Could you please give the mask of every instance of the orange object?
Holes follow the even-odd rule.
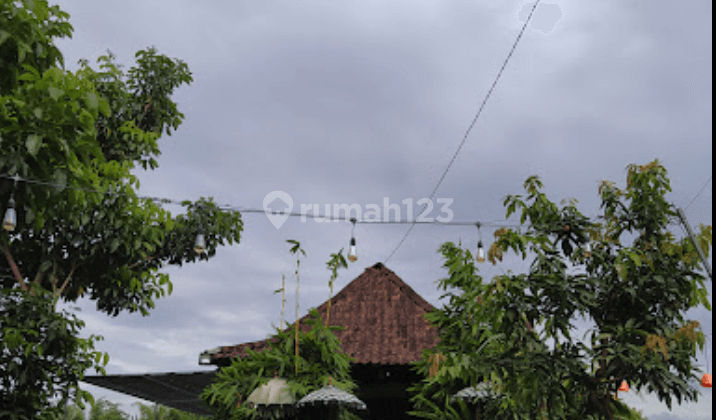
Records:
[[[704,387],[712,388],[712,375],[710,374],[704,374],[701,381],[701,385]]]
[[[619,388],[619,391],[626,392],[630,391],[629,390],[629,387],[627,382],[625,381],[624,380]]]

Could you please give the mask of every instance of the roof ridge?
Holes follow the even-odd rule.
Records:
[[[390,360],[402,363],[419,357],[422,348],[431,347],[433,338],[438,336],[433,326],[425,325],[412,316],[433,311],[435,307],[418,294],[410,285],[383,264],[379,262],[365,269],[362,273],[347,284],[330,299],[332,306],[337,308],[336,316],[344,317],[345,327],[356,328],[351,334],[350,344],[343,343],[355,348],[341,350],[360,353],[360,360],[370,360],[369,363],[384,363]],[[402,348],[398,347],[388,352],[376,349],[382,346],[373,338],[365,338],[369,341],[356,347],[357,334],[361,335],[369,330],[364,327],[370,323],[375,326],[376,320],[379,325],[371,328],[386,328],[387,339],[395,345],[395,339],[402,343]],[[221,354],[217,354],[211,359],[221,359],[243,353],[246,348],[257,350],[264,348],[275,338],[275,331],[262,340],[221,347]],[[390,293],[395,293],[396,287],[402,303],[390,304],[391,309],[379,309],[375,305],[381,306],[382,297],[377,301],[371,296],[376,289]],[[325,317],[329,300],[327,298],[322,304],[310,308],[308,313],[299,319],[302,330],[307,327],[306,321],[311,317],[311,310],[316,309],[320,317]],[[363,314],[356,318],[356,304],[361,300],[359,313]],[[293,323],[287,323],[285,331],[291,328]],[[395,300],[386,294],[386,300]],[[346,313],[351,321],[345,321]],[[394,323],[399,320],[400,326]],[[409,328],[411,333],[406,335]],[[397,352],[394,356],[393,350]]]

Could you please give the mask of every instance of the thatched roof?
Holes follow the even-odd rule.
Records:
[[[423,348],[432,348],[438,341],[437,329],[430,327],[423,315],[435,309],[426,301],[392,271],[380,263],[368,268],[365,272],[351,282],[332,298],[330,317],[330,324],[345,326],[344,330],[335,332],[342,343],[342,350],[356,359],[355,364],[407,364],[421,359]],[[248,347],[257,352],[268,346],[268,339],[256,342],[220,347],[218,352],[211,354],[211,364],[224,365],[230,358],[243,357]],[[318,312],[325,319],[328,300],[317,308]],[[308,327],[302,322],[303,329]],[[307,314],[301,321],[307,319]]]

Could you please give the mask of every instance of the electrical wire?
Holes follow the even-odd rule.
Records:
[[[451,221],[447,222],[433,221],[427,221],[417,220],[356,220],[356,223],[367,224],[410,224],[454,226],[474,226],[479,222],[481,226],[493,228],[515,228],[526,227],[522,224],[499,221],[486,222],[480,221]],[[279,215],[290,217],[298,217],[316,219],[329,220],[335,222],[351,222],[353,217],[337,217],[329,215],[321,215],[301,213],[267,211],[263,209],[256,209],[217,204],[216,206],[220,211],[244,213],[255,213]],[[12,180],[17,179],[22,182],[50,187],[72,189],[106,195],[119,196],[127,196],[129,195],[112,191],[103,191],[87,188],[68,186],[56,183],[35,180],[21,177],[11,176],[4,174],[0,174],[0,178],[10,179]],[[178,200],[161,197],[136,195],[139,198],[166,204],[171,204],[181,206],[188,200]],[[546,226],[547,227],[561,228],[563,224],[558,222],[558,224]],[[670,225],[677,224],[681,224],[673,220]]]
[[[701,194],[712,179],[712,174],[709,178],[699,191],[694,197],[689,204],[684,210],[684,212],[686,212],[696,199]]]
[[[540,0],[536,0],[508,55],[502,65],[494,81],[465,134],[458,148],[441,177],[439,181],[431,194],[428,202],[431,202],[434,196],[448,173],[466,141],[471,131],[482,112],[486,104],[502,75],[526,29],[538,5]],[[397,251],[408,237],[415,225],[413,222],[401,240],[385,261],[386,264]],[[425,210],[427,203],[420,212]]]

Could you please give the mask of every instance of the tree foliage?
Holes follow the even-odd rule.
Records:
[[[341,350],[341,341],[332,333],[346,327],[328,325],[320,316],[316,309],[312,308],[306,321],[306,332],[302,331],[298,321],[286,329],[275,328],[276,333],[268,339],[266,348],[256,352],[247,347],[245,357],[233,359],[230,366],[221,368],[214,383],[205,389],[201,396],[203,401],[215,411],[215,419],[219,420],[260,419],[278,419],[283,413],[277,409],[258,409],[246,403],[246,398],[255,390],[266,383],[276,375],[287,381],[290,393],[297,401],[306,395],[327,385],[330,377],[334,386],[348,392],[353,392],[357,387],[350,374],[350,361],[355,360]],[[332,272],[331,283],[337,276],[337,270],[346,265],[341,251],[332,255],[326,266]],[[300,255],[307,255],[298,242],[294,240],[289,240],[291,254],[298,254],[296,274],[298,279],[298,271],[300,267]],[[343,410],[340,414],[340,420],[358,419],[357,415]]]
[[[671,409],[673,397],[679,401],[697,401],[698,391],[690,384],[699,379],[694,365],[697,348],[703,348],[704,338],[697,321],[685,319],[685,311],[701,305],[710,310],[695,248],[688,237],[677,241],[667,228],[676,211],[663,197],[671,188],[664,168],[656,161],[644,166],[629,166],[625,191],[604,180],[599,190],[604,214],[592,222],[577,210],[574,199],[561,208],[547,200],[538,177],[530,177],[525,184],[528,197],[508,196],[505,201],[508,216],[521,209],[521,222],[529,222],[527,231],[502,229],[495,232],[495,240],[487,256],[496,265],[510,249],[525,259],[534,254],[528,274],[507,273],[484,283],[469,251],[448,242],[440,247],[450,277],[440,280],[440,289],[449,290],[450,303],[428,317],[440,330],[441,341],[415,369],[426,377],[434,354],[445,355],[440,373],[413,388],[416,413],[428,416],[455,410],[448,397],[462,388],[488,380],[499,389],[500,398],[485,401],[483,414],[492,419],[529,419],[544,415],[551,419],[602,419],[629,418],[638,415],[612,396],[624,379],[632,389],[653,392]],[[573,336],[575,318],[583,317],[594,323],[587,346]],[[711,226],[701,226],[698,242],[707,256],[712,242]],[[584,246],[590,241],[591,252]]]
[[[234,359],[230,366],[222,368],[217,374],[216,380],[202,394],[202,399],[212,408],[216,410],[215,419],[228,420],[268,418],[278,418],[278,413],[261,411],[244,402],[250,393],[274,377],[274,373],[288,382],[289,391],[297,400],[310,393],[328,385],[329,377],[332,378],[333,385],[348,392],[354,391],[357,387],[350,375],[350,364],[351,358],[340,350],[340,342],[333,332],[345,328],[336,326],[325,326],[316,309],[312,308],[310,312],[310,318],[305,321],[308,327],[306,332],[299,330],[300,351],[298,360],[298,375],[294,369],[295,357],[293,352],[295,344],[295,324],[282,331],[276,327],[276,333],[268,340],[268,347],[260,351],[246,350],[246,357]],[[342,419],[356,418],[350,413],[344,412]]]
[[[80,389],[77,383],[87,369],[96,366],[102,373],[108,357],[92,350],[98,337],[94,336],[84,339],[76,336],[85,323],[67,311],[59,313],[54,310],[51,293],[41,290],[33,296],[16,289],[0,290],[0,388],[0,418],[7,419],[37,418],[29,414],[39,415],[45,411],[44,416],[59,412],[56,407],[46,411],[46,402],[58,394],[62,395],[62,403],[78,396],[88,397],[88,393]]]
[[[140,416],[137,420],[197,420],[206,419],[207,417],[174,409],[160,405],[155,410],[155,407],[138,403],[138,406],[140,410]]]
[[[173,216],[156,201],[136,195],[139,183],[133,169],[156,169],[160,137],[177,129],[184,117],[170,97],[177,87],[193,81],[187,63],[161,55],[153,47],[136,52],[137,63],[125,73],[110,54],[99,58],[99,71],[92,69],[84,59],[78,71],[65,71],[62,56],[53,39],[72,36],[69,15],[44,0],[0,0],[0,204],[2,211],[13,196],[18,218],[14,232],[0,231],[0,249],[7,264],[0,265],[0,286],[3,291],[13,290],[6,312],[25,310],[37,301],[34,296],[45,296],[51,301],[74,302],[84,295],[95,301],[99,310],[115,316],[122,311],[149,313],[157,299],[173,290],[168,275],[159,271],[165,266],[211,259],[219,245],[238,243],[243,226],[240,214],[220,211],[210,198],[183,202],[187,214]],[[49,349],[52,337],[37,334],[38,327],[55,322],[49,331],[75,331],[81,325],[74,321],[63,322],[42,306],[34,323],[2,324],[3,357],[12,357],[14,351],[29,351],[14,369],[4,370],[5,380],[25,383],[12,375],[25,370],[33,380],[49,373],[44,363],[30,364],[29,348]],[[62,353],[68,362],[94,357],[91,340],[83,342],[63,333]],[[65,383],[55,385],[60,390],[76,387],[76,374],[84,365],[77,363],[66,368]],[[15,416],[37,418],[36,406],[48,405],[43,392],[24,414],[16,409]],[[198,256],[193,250],[193,241],[200,226],[206,238],[206,252]],[[19,334],[32,340],[6,342]],[[18,183],[7,178],[16,175],[22,178]],[[36,355],[41,359],[51,356],[45,353]],[[75,358],[70,357],[71,348],[76,350]]]
[[[66,416],[64,412],[64,405],[61,405],[62,409],[61,413],[54,416],[51,420],[199,420],[206,419],[207,417],[159,405],[155,410],[154,406],[136,403],[140,411],[139,416],[131,416],[120,408],[118,404],[112,402],[102,398],[93,401],[86,413],[77,404],[68,404],[66,407]]]

